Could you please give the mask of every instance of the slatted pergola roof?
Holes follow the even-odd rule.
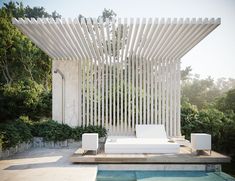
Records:
[[[72,20],[58,19],[36,19],[12,19],[13,23],[39,47],[53,59],[52,69],[62,71],[66,81],[61,81],[61,77],[52,73],[53,86],[52,90],[53,96],[53,120],[62,121],[72,126],[89,125],[100,125],[106,127],[110,134],[119,135],[130,135],[134,133],[136,124],[163,124],[166,128],[167,135],[172,137],[181,135],[180,112],[180,59],[191,49],[204,38],[220,24],[220,19],[209,18],[201,19],[202,18],[158,19],[147,18],[139,19],[116,19],[103,21],[102,19],[76,19]]]
[[[75,18],[74,20],[57,19],[57,20],[44,18],[34,19],[14,19],[12,21],[23,33],[30,37],[33,42],[53,59],[62,60],[77,60],[102,59],[113,58],[113,55],[118,58],[124,59],[133,56],[146,59],[179,59],[183,56],[220,24],[220,19],[208,18],[203,19],[199,18],[185,19],[181,18],[167,19],[150,18],[136,19],[123,19],[111,20],[107,19],[104,23],[101,19],[81,19],[81,21]]]

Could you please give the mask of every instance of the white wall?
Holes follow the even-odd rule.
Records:
[[[80,89],[78,81],[79,79],[79,62],[77,61],[67,61],[53,60],[52,71],[52,96],[53,100],[52,103],[52,116],[53,120],[55,120],[61,123],[62,121],[62,79],[59,73],[54,73],[54,70],[58,69],[63,73],[65,78],[64,97],[65,104],[64,111],[65,123],[73,127],[80,125],[79,120],[80,122],[79,115],[79,110],[78,103],[80,102],[79,95]]]

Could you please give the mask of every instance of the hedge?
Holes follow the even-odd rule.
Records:
[[[25,142],[31,141],[33,137],[42,137],[46,141],[63,141],[67,139],[69,139],[80,140],[83,133],[90,133],[95,132],[99,134],[99,137],[104,137],[107,133],[106,129],[101,127],[102,126],[89,126],[72,128],[66,124],[61,124],[55,121],[51,120],[44,120],[36,122],[34,122],[28,119],[28,117],[22,116],[20,118],[14,121],[9,122],[0,124],[0,147],[4,150],[15,146],[20,143]]]
[[[29,141],[31,140],[33,136],[32,137],[31,131],[27,124],[20,119],[17,120],[12,122],[5,123],[1,123],[0,126],[0,140],[1,148],[5,149],[16,146],[16,145],[20,143]]]

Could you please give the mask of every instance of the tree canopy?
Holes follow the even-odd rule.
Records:
[[[227,78],[222,78],[215,80],[211,77],[208,77],[204,79],[201,79],[199,75],[192,75],[191,71],[192,71],[191,67],[186,67],[185,69],[181,71],[181,92],[182,102],[186,101],[192,104],[197,106],[200,109],[205,108],[216,103],[216,99],[218,99],[222,96],[224,96],[226,92],[232,89],[235,89],[235,79],[230,78],[226,79]]]
[[[33,80],[42,85],[48,90],[50,89],[51,85],[51,62],[49,57],[43,52],[24,35],[14,26],[11,22],[12,17],[21,18],[35,18],[48,17],[57,18],[62,17],[55,11],[51,14],[47,13],[43,7],[34,7],[32,8],[28,6],[24,7],[22,3],[9,2],[8,4],[4,3],[4,6],[0,10],[0,35],[1,39],[0,46],[0,60],[1,58],[0,67],[1,72],[0,77],[1,85],[6,84],[11,84],[18,81],[28,79]]]

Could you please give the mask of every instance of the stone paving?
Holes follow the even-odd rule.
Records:
[[[88,165],[72,164],[69,160],[70,157],[78,147],[80,145],[74,144],[68,147],[59,149],[39,148],[32,148],[24,152],[15,155],[9,158],[4,160],[0,160],[0,180],[3,181],[54,181],[52,180],[59,181],[95,181],[96,176],[97,172],[97,165]]]

